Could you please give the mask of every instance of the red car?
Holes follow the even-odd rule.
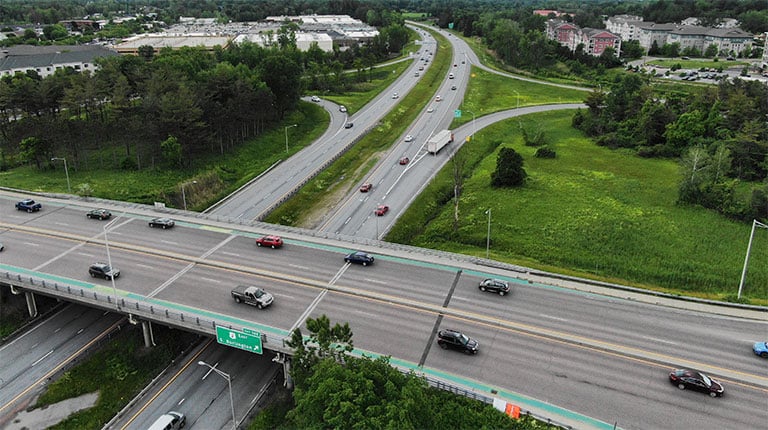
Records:
[[[378,205],[375,211],[375,215],[378,216],[382,216],[388,212],[389,208],[388,206],[384,205]]]
[[[370,183],[365,183],[359,188],[360,192],[367,192],[371,190],[372,188],[372,184]]]
[[[404,157],[400,159],[399,162],[400,165],[407,165],[409,162],[410,161],[408,157]]]
[[[256,244],[260,247],[264,246],[273,248],[273,249],[282,247],[283,241],[281,237],[273,235],[268,235],[260,238],[256,240]]]

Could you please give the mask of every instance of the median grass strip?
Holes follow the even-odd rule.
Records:
[[[266,217],[265,221],[278,224],[316,228],[333,206],[352,190],[353,186],[362,180],[378,161],[379,157],[391,147],[424,108],[426,103],[430,102],[451,66],[450,49],[445,39],[434,33],[435,38],[439,39],[437,51],[433,57],[431,66],[426,70],[419,83],[405,96],[401,97],[400,102],[364,137],[335,162],[300,189],[298,193]],[[383,87],[379,87],[379,94]]]
[[[490,255],[493,259],[555,272],[717,300],[735,300],[751,226],[726,219],[709,210],[676,204],[679,171],[676,161],[640,158],[629,152],[612,150],[597,146],[570,126],[573,110],[537,114],[499,123],[478,132],[471,144],[462,146],[462,156],[467,160],[466,179],[460,203],[459,227],[454,232],[452,198],[453,182],[450,164],[441,171],[401,218],[385,239],[389,241],[485,257],[488,217],[486,210],[491,209]],[[495,169],[497,153],[501,146],[510,147],[522,155],[529,178],[522,188],[499,189],[490,187],[490,175]],[[768,305],[768,265],[757,263],[768,261],[768,238],[763,235],[754,241],[745,295],[752,304]],[[535,148],[524,145],[519,126],[531,130],[543,127],[549,146],[557,152],[557,159],[534,158]]]

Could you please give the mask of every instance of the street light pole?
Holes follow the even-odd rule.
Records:
[[[185,187],[186,183],[182,183],[181,186],[183,202],[183,207],[186,212],[187,209],[187,205],[185,191]],[[195,181],[192,181],[192,184],[196,184],[197,183],[196,179]]]
[[[489,259],[489,250],[490,242],[491,222],[491,208],[490,208],[485,212],[488,216],[487,235],[486,257],[486,259]]]
[[[286,126],[284,132],[285,130],[285,148],[287,154],[288,152],[288,135],[287,133],[289,128],[293,127],[297,127],[298,124],[294,124],[292,125]]]
[[[109,247],[107,234],[108,230],[120,217],[119,216],[114,219],[103,226],[104,235],[104,239],[106,248],[108,263],[110,270],[115,271],[112,265],[110,251]],[[115,284],[114,273],[110,278],[112,287],[115,298],[116,311],[120,311],[119,301]]]
[[[68,168],[66,158],[62,157],[55,157],[50,159],[52,160],[50,161],[62,160],[64,164],[66,179],[67,179],[68,193],[71,194],[71,188],[70,179],[68,173]]]
[[[747,271],[751,248],[756,227],[760,227],[768,229],[768,225],[761,223],[754,219],[749,240],[743,269],[739,286],[738,291],[737,298],[740,299],[745,282],[746,275]]]
[[[233,398],[232,391],[231,383],[231,379],[230,375],[203,361],[198,361],[198,365],[206,366],[223,378],[228,382],[230,400],[231,404],[232,422],[233,422],[232,426],[233,430],[237,430],[237,423],[235,415]]]

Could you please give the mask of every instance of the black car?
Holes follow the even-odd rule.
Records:
[[[120,275],[120,270],[116,268],[112,267],[105,263],[94,263],[89,268],[89,274],[93,277],[99,277],[110,280],[111,279],[117,279]]]
[[[497,293],[502,296],[509,293],[510,289],[509,284],[505,281],[498,279],[488,278],[480,282],[479,287],[480,291],[488,291],[492,292]]]
[[[41,210],[42,206],[40,203],[38,203],[31,199],[26,199],[16,203],[15,206],[18,210],[23,210],[29,213],[34,212]]]
[[[365,266],[374,262],[374,257],[367,253],[361,251],[357,251],[349,254],[345,256],[344,261],[348,263],[356,263],[361,264]]]
[[[89,219],[94,219],[105,220],[111,218],[112,214],[108,210],[104,209],[95,209],[90,211],[85,215]]]
[[[349,129],[353,127],[353,123],[351,122],[347,122],[344,127],[347,129]]]
[[[477,354],[479,347],[479,343],[466,335],[456,330],[447,329],[438,331],[438,337],[437,344],[443,349],[456,349],[464,352],[468,354]]]
[[[669,374],[670,382],[681,390],[690,389],[706,393],[713,397],[723,396],[724,392],[724,388],[719,382],[709,377],[705,374],[694,370],[684,369],[676,369]]]
[[[172,228],[175,224],[175,223],[172,219],[166,218],[156,218],[149,221],[149,226],[153,228],[154,228],[158,227],[163,229]]]

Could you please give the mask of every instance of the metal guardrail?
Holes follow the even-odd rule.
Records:
[[[174,326],[216,338],[216,327],[224,327],[228,329],[241,331],[245,329],[258,331],[261,335],[262,348],[284,353],[293,352],[282,344],[286,335],[283,330],[222,315],[217,319],[206,318],[193,310],[186,312],[164,305],[160,300],[149,298],[125,297],[115,298],[112,288],[84,283],[74,284],[31,276],[27,272],[7,270],[0,271],[0,282],[30,291],[92,306],[146,320]]]

